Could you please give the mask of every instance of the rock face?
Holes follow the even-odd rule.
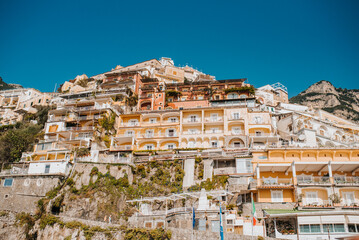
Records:
[[[11,89],[24,88],[21,85],[17,84],[9,84],[3,81],[3,80],[0,76],[0,90],[6,90]]]
[[[296,103],[308,106],[312,106],[314,108],[319,108],[338,116],[345,118],[354,122],[359,122],[359,89],[347,89],[337,88],[333,86],[330,82],[323,80],[312,85],[307,89],[296,96],[289,99],[290,103]]]

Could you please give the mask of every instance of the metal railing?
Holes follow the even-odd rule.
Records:
[[[299,176],[297,176],[297,181],[298,185],[329,185],[331,184],[330,179],[329,177],[311,177],[310,179],[308,178],[303,178]]]
[[[260,186],[289,186],[293,184],[292,179],[290,178],[262,178],[264,179],[260,179]]]
[[[335,179],[334,177],[334,181],[336,185],[359,185],[359,177],[346,177],[343,179]]]

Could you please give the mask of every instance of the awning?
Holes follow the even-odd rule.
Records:
[[[320,216],[305,216],[301,217],[298,217],[298,224],[320,224],[321,222]]]
[[[348,215],[348,222],[351,223],[358,223],[359,225],[359,216],[356,216]]]
[[[345,216],[343,215],[329,215],[325,216],[321,216],[321,220],[323,224],[332,223],[345,223]]]

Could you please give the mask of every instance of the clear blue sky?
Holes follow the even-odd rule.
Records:
[[[163,56],[170,57],[179,65],[189,64],[220,79],[239,78],[248,78],[250,83],[257,87],[279,81],[288,87],[290,96],[297,94],[313,83],[323,79],[330,81],[337,87],[348,88],[359,88],[359,0],[319,0],[295,1],[291,0],[203,1],[89,1],[66,0],[58,1],[34,1],[0,0],[0,74],[5,82],[18,83],[26,87],[33,87],[43,91],[53,91],[54,86],[84,73],[90,76],[107,71],[118,65],[126,66],[138,62]]]

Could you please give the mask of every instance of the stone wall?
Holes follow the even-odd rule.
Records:
[[[18,212],[24,212],[35,213],[38,201],[45,196],[47,192],[51,190],[58,185],[62,177],[56,176],[51,176],[47,175],[37,176],[33,175],[31,176],[20,176],[6,177],[7,179],[12,177],[13,181],[12,186],[5,187],[4,184],[5,178],[3,177],[0,178],[0,210],[6,210]]]

